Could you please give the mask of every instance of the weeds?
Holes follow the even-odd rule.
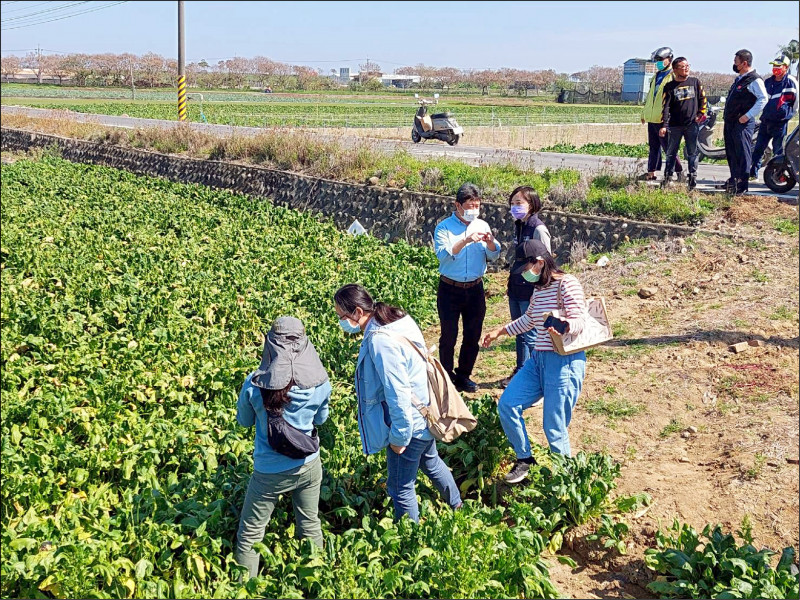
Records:
[[[667,425],[659,432],[659,437],[666,438],[673,434],[680,432],[684,429],[684,425],[677,419],[673,418],[668,425]]]

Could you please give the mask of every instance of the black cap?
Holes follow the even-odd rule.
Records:
[[[510,272],[513,274],[519,274],[528,268],[528,263],[537,261],[537,260],[546,256],[551,256],[546,246],[540,240],[531,239],[517,245],[515,253],[515,262],[522,262],[522,264]]]

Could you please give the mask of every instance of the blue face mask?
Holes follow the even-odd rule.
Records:
[[[510,211],[514,219],[521,220],[527,215],[529,209],[527,205],[511,205]]]
[[[658,71],[664,70],[665,66],[665,62],[663,61],[658,61],[657,60],[656,65]]]
[[[340,326],[347,334],[353,334],[360,333],[361,329],[358,324],[354,325],[346,318],[343,318],[338,321]]]

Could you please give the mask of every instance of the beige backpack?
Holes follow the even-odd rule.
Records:
[[[421,405],[412,397],[412,402],[426,420],[429,430],[436,440],[444,442],[451,442],[457,439],[461,434],[473,430],[477,425],[477,420],[471,413],[443,367],[438,359],[407,338],[387,331],[382,332],[410,346],[422,357],[426,364],[430,402],[428,406]]]

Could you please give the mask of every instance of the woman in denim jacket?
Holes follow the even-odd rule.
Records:
[[[358,357],[355,381],[358,404],[358,424],[364,453],[370,455],[387,448],[387,492],[393,501],[396,520],[407,514],[414,521],[419,521],[419,509],[414,488],[419,468],[429,477],[450,507],[457,508],[461,505],[461,498],[452,474],[438,454],[435,440],[427,428],[426,421],[414,404],[429,405],[429,399],[426,366],[421,356],[396,336],[405,337],[424,350],[425,344],[422,333],[413,319],[402,310],[373,300],[369,293],[361,285],[349,284],[339,289],[334,296],[335,309],[344,331],[352,334],[363,332],[364,336]]]

